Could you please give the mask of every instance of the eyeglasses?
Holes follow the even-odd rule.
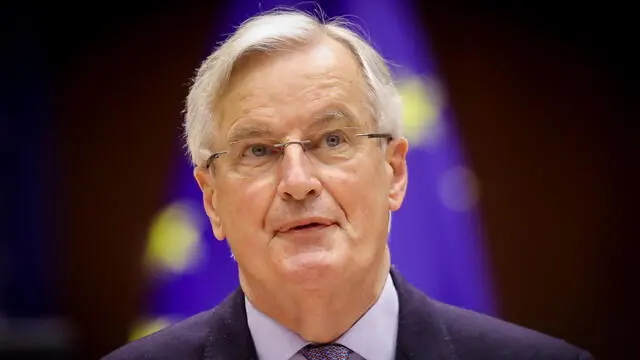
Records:
[[[394,137],[389,133],[361,132],[358,128],[353,127],[337,128],[325,129],[312,133],[304,140],[291,140],[284,142],[280,140],[265,138],[254,138],[230,143],[227,150],[216,152],[210,155],[204,164],[208,170],[217,159],[223,162],[229,170],[244,176],[257,176],[267,171],[280,161],[287,147],[294,144],[300,145],[311,160],[327,165],[338,165],[347,161],[363,151],[363,139],[385,139],[389,142]]]

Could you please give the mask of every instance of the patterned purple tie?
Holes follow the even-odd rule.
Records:
[[[328,344],[326,345],[308,345],[300,351],[305,358],[309,360],[347,360],[351,352],[348,348],[338,344]]]

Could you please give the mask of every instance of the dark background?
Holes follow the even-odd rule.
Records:
[[[44,357],[97,358],[126,342],[130,326],[143,304],[145,284],[140,264],[149,217],[160,207],[180,135],[181,111],[190,76],[217,40],[216,25],[226,26],[223,4],[190,1],[119,3],[36,4],[27,1],[1,4],[0,156],[2,160],[0,229],[0,317],[63,319],[69,338],[10,346],[38,333],[0,325],[0,357],[29,353]],[[485,1],[423,2],[421,15],[459,124],[465,151],[482,187],[481,210],[502,318],[562,338],[592,352],[599,359],[629,358],[635,353],[632,323],[636,316],[635,235],[638,184],[636,148],[636,63],[637,31],[631,7],[613,3],[540,3],[514,6]],[[43,338],[52,337],[48,327],[40,327]]]

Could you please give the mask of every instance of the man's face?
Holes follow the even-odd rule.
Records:
[[[354,276],[375,270],[386,257],[389,212],[399,209],[405,192],[407,179],[405,159],[408,145],[404,139],[393,139],[386,147],[380,145],[387,140],[348,137],[354,133],[378,131],[369,112],[364,80],[355,59],[345,46],[328,38],[297,51],[266,55],[252,55],[242,60],[235,69],[228,86],[216,108],[218,119],[214,151],[235,150],[214,159],[211,172],[198,167],[194,173],[203,192],[205,205],[217,239],[227,239],[243,276],[270,288],[282,284],[314,288],[347,276]],[[276,155],[261,144],[276,144],[265,139],[286,140],[302,140],[314,138],[310,146],[319,150],[305,150],[301,144],[293,143]]]

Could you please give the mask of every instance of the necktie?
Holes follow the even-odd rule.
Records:
[[[301,352],[304,357],[309,360],[347,360],[351,352],[348,348],[338,344],[329,344],[325,345],[308,345],[303,348]]]

